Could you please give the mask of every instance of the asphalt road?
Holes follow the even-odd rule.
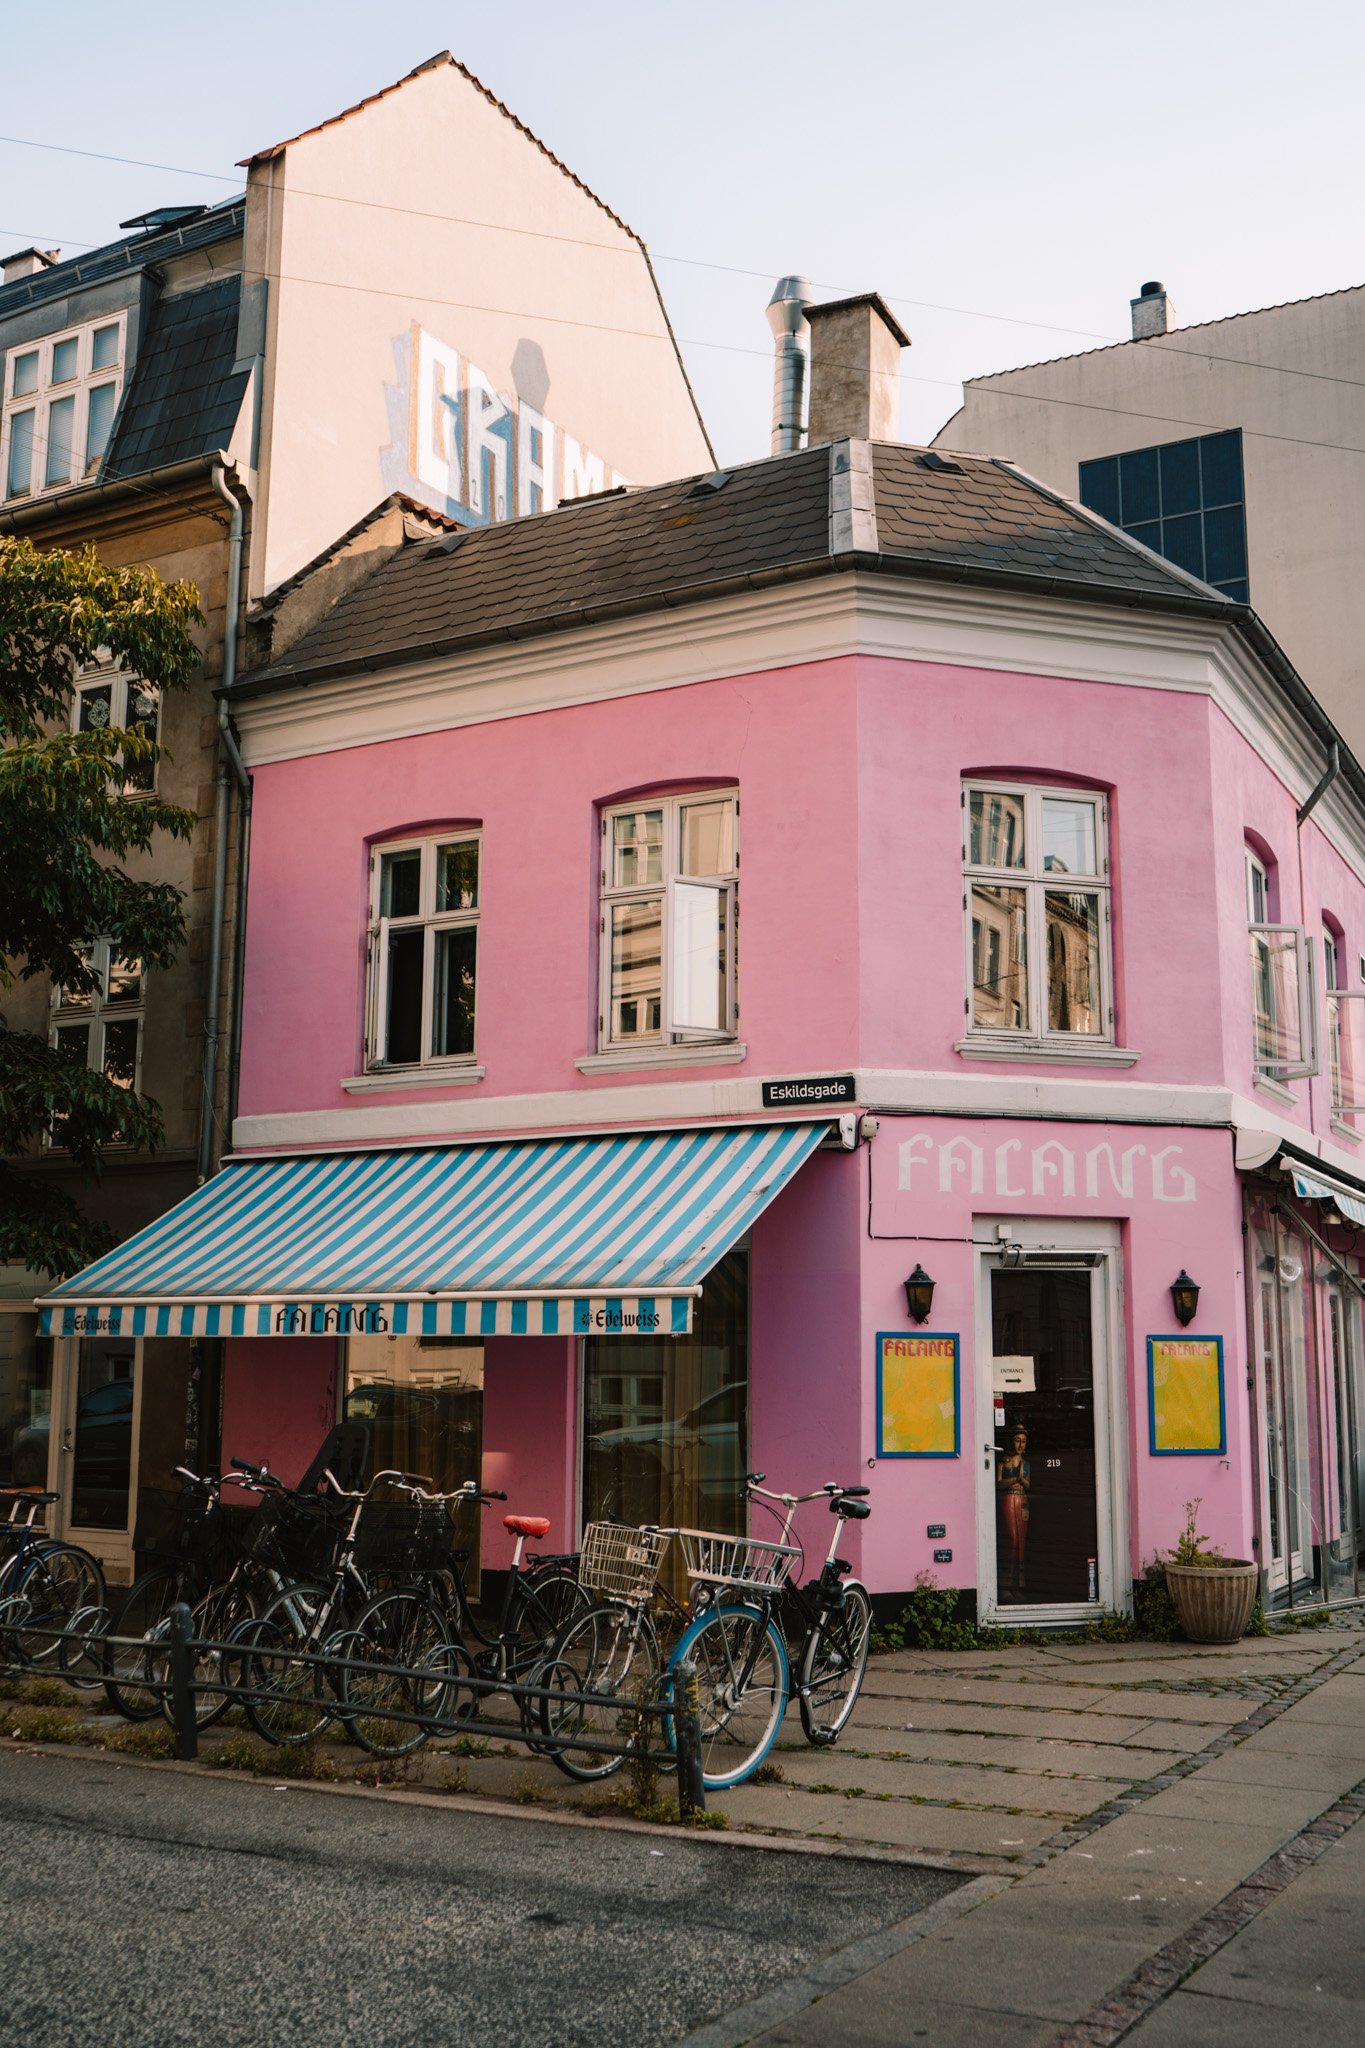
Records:
[[[198,2038],[226,2048],[306,2041],[312,2047],[486,2042],[492,2048],[645,2048],[679,2039],[926,1908],[961,1880],[901,1864],[740,1849],[703,1838],[658,1837],[314,1792],[58,1756],[0,1752],[0,2040],[63,2048],[177,2048]]]

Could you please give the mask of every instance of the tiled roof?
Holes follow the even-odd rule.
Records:
[[[245,200],[239,197],[211,208],[208,212],[164,231],[145,231],[99,247],[30,276],[0,286],[0,319],[83,287],[144,268],[227,239],[243,230]]]
[[[130,476],[227,446],[235,428],[248,378],[248,370],[234,370],[241,280],[236,275],[195,290],[162,299],[156,306],[135,361],[103,476],[107,479]]]
[[[247,690],[283,687],[296,678],[386,667],[463,647],[522,638],[615,616],[661,610],[732,591],[857,567],[936,580],[1023,587],[1095,602],[1238,614],[1243,610],[1099,519],[1001,462],[965,456],[952,462],[899,444],[872,444],[876,540],[856,551],[831,544],[831,502],[836,471],[846,466],[847,443],[834,443],[699,478],[575,501],[550,514],[536,515],[405,548],[289,649],[288,657],[243,680]]]

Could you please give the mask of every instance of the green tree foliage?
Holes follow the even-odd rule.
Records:
[[[191,630],[203,620],[193,585],[164,583],[150,568],[108,568],[93,552],[40,551],[27,539],[0,535],[0,845],[5,850],[0,892],[0,994],[19,980],[47,977],[75,993],[99,986],[84,949],[99,937],[121,958],[162,969],[173,961],[185,931],[182,897],[172,884],[129,873],[125,860],[148,853],[161,833],[188,839],[195,815],[149,794],[124,793],[129,771],[152,764],[165,750],[143,734],[112,727],[72,733],[72,698],[82,665],[109,657],[159,691],[186,688],[199,658]],[[0,1258],[61,1276],[97,1256],[111,1240],[48,1176],[15,1164],[49,1133],[88,1179],[98,1178],[108,1144],[155,1150],[164,1131],[156,1103],[59,1053],[42,1035],[12,1028],[0,1015]]]

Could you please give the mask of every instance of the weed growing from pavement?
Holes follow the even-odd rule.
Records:
[[[69,1708],[18,1706],[7,1710],[0,1725],[0,1731],[17,1740],[59,1744],[79,1744],[86,1738],[83,1724]]]
[[[466,1792],[469,1787],[468,1773],[460,1766],[442,1776],[441,1789],[448,1793],[457,1794]]]
[[[18,1696],[27,1704],[37,1707],[55,1707],[70,1712],[76,1710],[76,1702],[69,1686],[61,1680],[45,1677],[39,1677],[23,1682]]]
[[[769,1784],[785,1782],[784,1767],[779,1763],[770,1759],[759,1764],[751,1774],[748,1782],[755,1784]]]
[[[250,1736],[234,1734],[205,1755],[204,1761],[214,1768],[242,1771],[261,1777],[336,1782],[348,1775],[334,1760],[319,1755],[314,1745],[269,1747]]]
[[[486,1739],[463,1735],[448,1744],[438,1746],[437,1753],[475,1759],[487,1758],[495,1754],[494,1745]]]
[[[130,1725],[102,1733],[99,1745],[102,1749],[159,1760],[171,1759],[175,1752],[175,1732],[163,1722],[149,1722]]]

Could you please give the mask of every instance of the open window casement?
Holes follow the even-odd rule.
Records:
[[[668,1031],[695,1040],[725,1039],[733,1034],[733,884],[675,880],[669,892],[668,919],[669,924]]]
[[[388,918],[383,917],[370,925],[368,933],[367,998],[365,1022],[365,1056],[367,1065],[380,1065],[384,1058],[384,1023],[387,974],[388,938]]]
[[[1302,927],[1254,922],[1249,927],[1252,976],[1255,1064],[1258,1071],[1281,1081],[1314,1075],[1318,1068],[1308,941]]]
[[[1329,990],[1326,997],[1334,1114],[1344,1117],[1365,1113],[1365,988],[1353,990]]]

